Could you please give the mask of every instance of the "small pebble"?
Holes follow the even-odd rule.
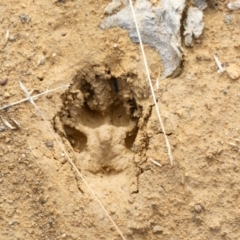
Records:
[[[53,93],[48,93],[46,96],[46,98],[51,99],[53,95],[51,94]]]
[[[37,76],[37,77],[41,82],[44,78],[44,77],[43,73],[39,73]]]
[[[203,208],[202,207],[200,204],[196,204],[194,207],[195,212],[197,213],[201,213]]]
[[[191,74],[187,74],[186,77],[187,80],[191,80],[192,79],[192,75]]]
[[[227,4],[227,6],[228,10],[233,10],[231,11],[238,10],[240,9],[240,3],[238,2],[231,2]]]
[[[210,61],[211,59],[211,55],[209,53],[203,52],[202,54],[198,54],[196,57],[197,60],[200,61]]]
[[[4,98],[9,98],[11,96],[9,92],[5,92],[4,94]]]
[[[1,132],[5,131],[5,127],[4,126],[0,126],[0,132]]]
[[[17,224],[19,224],[19,222],[15,220],[9,222],[9,226]]]
[[[153,229],[153,233],[157,234],[158,233],[162,233],[163,232],[162,227],[157,225],[158,226],[154,226]]]
[[[3,181],[0,177],[0,183],[4,182]]]
[[[8,167],[10,170],[14,169],[15,166],[13,164],[9,164]]]
[[[37,62],[37,66],[42,65],[44,64],[46,59],[44,55],[40,55],[38,58]]]
[[[233,65],[228,66],[226,69],[227,74],[230,79],[232,80],[236,80],[240,77],[240,73],[239,68],[236,64],[231,64]]]
[[[229,25],[232,24],[233,18],[231,15],[226,14],[224,17],[224,20],[225,24]]]
[[[48,141],[44,144],[48,147],[53,147],[53,143],[49,141]]]
[[[1,86],[5,86],[7,84],[8,80],[8,78],[3,78],[5,79],[0,80],[0,84]]]
[[[130,229],[129,228],[126,232],[126,236],[132,236],[133,235],[133,231]]]

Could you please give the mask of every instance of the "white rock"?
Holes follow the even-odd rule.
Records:
[[[203,16],[203,12],[197,8],[195,7],[190,7],[188,10],[187,17],[184,34],[185,38],[185,45],[188,46],[192,46],[192,37],[198,38],[202,33],[204,28]]]
[[[231,2],[227,4],[227,8],[230,10],[236,10],[240,9],[240,1],[236,1],[238,2]]]
[[[153,229],[153,233],[157,234],[158,233],[162,233],[163,231],[162,227],[157,225],[158,226],[154,226]]]

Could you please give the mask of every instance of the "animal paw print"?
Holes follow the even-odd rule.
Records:
[[[60,115],[60,119],[68,139],[75,151],[76,158],[80,165],[81,169],[96,173],[102,171],[111,171],[119,172],[124,170],[132,160],[134,155],[131,149],[137,133],[137,118],[133,116],[137,110],[137,106],[132,93],[125,80],[113,78],[107,70],[102,75],[88,73],[87,76],[83,74],[75,80],[68,92],[63,97],[64,106]]]

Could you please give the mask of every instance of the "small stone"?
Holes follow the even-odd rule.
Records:
[[[9,222],[9,226],[16,225],[14,224],[19,224],[19,222],[15,220]]]
[[[197,213],[201,213],[203,208],[202,207],[200,204],[196,204],[194,207],[195,212]]]
[[[126,232],[127,237],[128,236],[132,236],[133,235],[133,231],[130,229],[129,228]]]
[[[192,75],[191,74],[187,74],[186,77],[187,80],[191,80],[192,79]]]
[[[157,234],[161,234],[163,232],[162,227],[157,225],[158,226],[154,226],[153,229],[153,233]]]
[[[130,197],[129,197],[128,201],[131,205],[134,201],[134,198],[132,196]]]
[[[229,25],[232,24],[233,18],[231,15],[227,14],[224,16],[224,20],[225,24]]]
[[[44,144],[48,147],[53,147],[53,143],[49,141],[48,141]]]
[[[61,36],[66,36],[67,34],[68,33],[65,32],[61,33]]]
[[[62,233],[62,238],[65,239],[67,235],[64,233],[63,235]]]
[[[13,164],[9,164],[8,167],[10,170],[13,170],[15,166]]]
[[[42,65],[44,65],[45,61],[45,59],[46,59],[44,55],[40,55],[39,57],[38,55],[37,66]]]
[[[0,80],[0,84],[1,86],[5,86],[7,84],[8,80],[8,78],[3,78],[5,79]]]
[[[209,53],[205,52],[202,53],[197,55],[196,58],[198,61],[210,61],[211,59],[211,55]]]
[[[18,35],[17,34],[15,35],[10,35],[9,37],[9,41],[12,41],[13,42],[17,40],[18,39]]]
[[[11,96],[9,92],[5,92],[4,94],[4,98],[9,98]]]
[[[230,66],[226,68],[226,70],[228,77],[232,80],[236,80],[240,77],[240,73],[239,68],[237,65],[233,64],[231,65]]]
[[[228,11],[229,10],[233,10],[231,11],[238,10],[240,9],[240,3],[236,1],[235,3],[234,1],[227,4]]]
[[[5,131],[5,127],[4,126],[0,126],[0,132],[1,132]]]
[[[4,182],[2,181],[4,180],[0,178],[0,183]]]
[[[28,15],[29,14],[22,14],[24,15],[20,15],[19,17],[21,21],[22,24],[28,23],[32,20],[31,19]]]
[[[51,94],[53,93],[48,93],[46,96],[46,98],[51,99],[53,95]]]
[[[39,73],[37,76],[37,77],[41,82],[44,78],[44,77],[43,73]]]

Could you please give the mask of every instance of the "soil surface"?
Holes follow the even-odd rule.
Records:
[[[117,28],[102,30],[98,26],[106,16],[103,11],[110,1],[44,0],[2,0],[0,8],[0,52],[0,105],[5,106],[26,97],[19,85],[20,80],[29,91],[33,90],[33,95],[69,84],[69,88],[63,88],[39,97],[35,102],[45,117],[46,123],[30,102],[25,102],[0,111],[0,116],[16,129],[1,129],[0,136],[0,239],[13,240],[33,239],[37,240],[122,239],[119,234],[86,185],[67,159],[68,155],[123,234],[124,238],[129,240],[156,239],[177,240],[240,239],[240,176],[240,116],[240,63],[240,19],[239,12],[229,12],[226,7],[227,1],[219,1],[218,9],[211,7],[204,10],[205,29],[202,36],[194,42],[193,47],[184,49],[184,58],[180,76],[162,79],[155,91],[174,159],[173,167],[170,165],[164,138],[149,89],[139,45],[130,40],[127,31]],[[163,69],[160,57],[154,49],[144,46],[154,87]],[[214,58],[214,54],[219,58],[225,71],[219,74]],[[59,147],[59,141],[63,144],[67,154]],[[47,126],[55,132],[56,139]]]

